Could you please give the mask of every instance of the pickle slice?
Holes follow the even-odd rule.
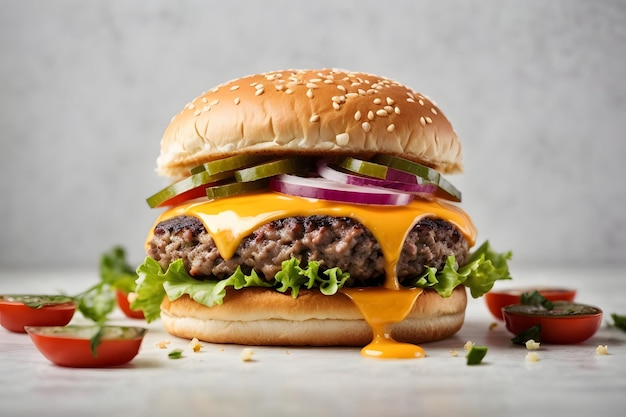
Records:
[[[241,182],[249,182],[271,177],[277,175],[293,173],[310,168],[310,164],[308,158],[296,157],[288,158],[276,160],[264,163],[247,168],[235,171],[234,174],[236,181]]]
[[[387,179],[388,170],[387,166],[354,158],[350,157],[346,157],[338,164],[342,167],[346,169],[355,173],[363,175],[380,179]]]
[[[380,154],[374,157],[375,162],[394,168],[398,170],[416,175],[432,183],[438,184],[441,177],[440,173],[433,169],[415,162],[405,159],[393,156]]]
[[[449,182],[437,171],[431,168],[403,158],[381,154],[374,157],[374,161],[400,171],[412,174],[422,178],[426,181],[437,185],[441,192],[439,196],[456,201],[461,201],[461,192]]]
[[[207,171],[202,171],[170,185],[151,196],[146,199],[149,206],[153,208],[179,204],[185,201],[199,197],[206,196],[205,188],[211,184],[227,178],[232,177],[232,172],[222,172],[217,174],[211,175]]]
[[[265,178],[260,180],[245,182],[233,182],[225,184],[221,184],[206,188],[205,194],[210,199],[215,199],[233,196],[236,195],[269,187],[269,178]]]
[[[191,171],[192,174],[196,174],[205,171],[212,175],[223,172],[232,171],[253,165],[269,158],[265,155],[247,154],[240,154],[211,161],[195,167]]]

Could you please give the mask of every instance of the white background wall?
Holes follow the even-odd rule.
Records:
[[[222,81],[252,73],[285,68],[338,67],[381,74],[398,80],[434,98],[452,121],[464,145],[466,173],[449,178],[464,192],[464,207],[474,218],[481,240],[489,238],[498,249],[513,249],[515,264],[588,265],[597,262],[623,263],[626,250],[624,163],[626,156],[626,4],[622,1],[559,0],[505,1],[257,1],[21,0],[0,2],[0,267],[37,268],[96,267],[100,253],[117,243],[127,247],[132,262],[143,260],[143,240],[158,212],[149,209],[144,199],[167,183],[153,172],[161,135],[170,118],[195,96]]]

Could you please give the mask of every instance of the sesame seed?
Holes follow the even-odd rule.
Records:
[[[386,100],[387,104],[391,106],[395,103],[395,101],[389,97],[387,97]]]
[[[373,111],[369,111],[367,116],[369,120],[373,120],[375,116]]]
[[[361,89],[359,89],[357,90],[358,94],[363,96],[367,94],[365,90]]]
[[[407,98],[406,101],[412,103],[416,102],[415,101],[415,100],[411,98]]]
[[[376,110],[376,115],[384,117],[388,116],[388,115],[387,111],[386,111],[382,109],[377,111]]]
[[[318,122],[320,120],[320,116],[318,114],[314,114],[310,117],[309,121],[312,123]]]
[[[255,96],[258,96],[263,94],[264,93],[264,89],[262,88],[258,89],[255,92]]]
[[[348,93],[344,96],[349,99],[355,98],[359,96],[359,94],[355,93]]]
[[[308,89],[306,93],[307,97],[309,97],[311,100],[313,97],[313,91],[310,89]]]
[[[192,103],[188,103],[186,106],[186,108],[190,110],[195,108],[195,105]]]
[[[377,92],[375,89],[368,89],[367,92],[367,94],[373,94]]]
[[[424,104],[423,98],[422,100],[421,98],[418,100],[419,104],[423,106]]]
[[[337,85],[337,89],[342,90],[340,91],[346,92],[346,88],[342,85]]]
[[[257,90],[264,89],[264,88],[263,84],[257,84],[253,87]]]
[[[238,97],[237,96],[234,100],[234,104],[236,105],[240,104],[240,98]]]
[[[340,105],[339,103],[335,102],[333,102],[332,105],[335,110],[339,110],[341,106]]]
[[[380,102],[382,102],[380,98],[375,98],[373,102],[378,105],[382,103]]]
[[[432,124],[432,119],[429,117],[425,117],[425,121],[430,124],[431,122]]]
[[[431,108],[431,112],[435,115],[436,115],[438,114],[436,109],[435,108]]]
[[[407,91],[407,96],[412,99],[415,99],[414,95],[412,93],[408,92]]]
[[[351,87],[355,87],[361,85],[361,83],[359,82],[353,82],[351,85]]]
[[[323,82],[326,84],[332,84],[335,82],[331,79],[325,79]]]
[[[315,78],[310,80],[308,80],[312,83],[317,83],[322,82],[322,79],[320,78]]]
[[[214,106],[218,104],[219,102],[220,101],[216,99],[214,100],[209,103],[210,106]]]
[[[206,112],[210,110],[211,108],[211,106],[207,105],[206,105],[202,108],[202,112]]]
[[[307,88],[312,89],[316,89],[320,87],[316,84],[311,82],[308,82],[306,85]]]
[[[390,114],[394,112],[394,108],[390,106],[385,106],[384,109],[388,114]]]
[[[285,93],[289,95],[293,93],[293,90],[289,88],[288,87],[285,91]]]
[[[205,97],[204,97],[201,99],[202,103],[208,103],[208,99]]]
[[[240,86],[238,85],[233,85],[230,89],[230,91],[234,91],[240,88]]]
[[[422,126],[425,126],[426,122],[425,118],[424,117],[420,117],[420,122]]]
[[[198,116],[202,113],[201,112],[200,110],[196,110],[193,114],[194,116]]]
[[[253,83],[248,84],[253,87],[257,85],[259,83],[255,82],[251,82]]]
[[[355,121],[359,121],[361,119],[362,115],[360,111],[356,111],[354,115],[354,117]]]
[[[343,146],[347,145],[349,141],[350,138],[348,133],[342,133],[336,136],[336,141],[338,145]]]
[[[284,86],[283,84],[276,84],[275,87],[276,90],[279,91],[283,90]]]
[[[370,123],[366,122],[363,122],[361,126],[362,128],[365,132],[369,132],[371,128],[371,127]]]
[[[345,97],[343,96],[335,96],[331,97],[331,100],[336,103],[341,103],[345,102]]]
[[[387,128],[387,132],[391,133],[392,132],[395,130],[395,125],[393,124],[389,124]]]

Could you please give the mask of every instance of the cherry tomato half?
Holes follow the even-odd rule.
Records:
[[[557,344],[571,344],[583,342],[595,334],[601,324],[603,313],[599,308],[565,301],[555,301],[553,310],[548,310],[536,306],[516,304],[507,306],[502,309],[506,326],[511,333],[518,335],[536,325],[541,325],[540,338],[541,342]]]
[[[576,294],[576,290],[563,288],[537,287],[524,288],[497,290],[492,290],[484,295],[487,306],[492,315],[499,320],[503,320],[502,308],[512,304],[519,304],[521,295],[530,292],[537,291],[545,298],[551,301],[560,301],[560,300],[572,302]]]
[[[120,290],[117,290],[116,293],[118,306],[122,311],[128,318],[139,319],[145,319],[143,311],[139,310],[133,310],[130,308],[130,304],[128,300],[128,294],[127,294]]]
[[[97,347],[97,353],[95,357],[91,349],[91,338],[98,330],[98,326],[88,325],[69,325],[64,327],[56,326],[27,326],[26,330],[37,349],[49,360],[57,365],[67,367],[105,367],[121,365],[130,361],[137,355],[144,336],[147,330],[139,327],[105,326],[100,343]]]
[[[76,310],[76,305],[72,298],[63,296],[41,295],[0,295],[0,324],[9,331],[20,333],[26,333],[24,326],[64,326],[70,322]]]

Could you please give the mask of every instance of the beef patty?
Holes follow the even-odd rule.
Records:
[[[293,217],[272,221],[260,227],[243,239],[233,257],[226,260],[220,254],[213,240],[199,219],[188,216],[179,216],[161,222],[155,227],[154,236],[149,244],[148,255],[158,261],[165,270],[174,260],[182,259],[188,272],[198,279],[225,278],[234,273],[238,266],[248,275],[254,268],[258,275],[271,282],[275,274],[280,271],[282,262],[294,257],[300,260],[303,267],[311,260],[320,262],[320,271],[333,267],[339,267],[342,271],[350,273],[350,286],[373,286],[382,284],[384,277],[384,259],[380,246],[370,231],[360,223],[350,218],[325,216]],[[449,255],[455,255],[458,263],[463,266],[468,256],[468,242],[455,226],[443,220],[432,218],[422,218],[407,235],[397,267],[397,275],[401,284],[405,280],[422,274],[426,267],[442,269]]]

